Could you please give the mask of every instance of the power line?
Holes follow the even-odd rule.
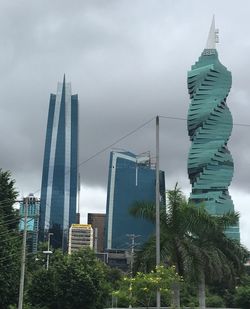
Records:
[[[87,163],[89,161],[93,159],[102,153],[114,146],[121,141],[125,139],[131,135],[135,133],[144,127],[156,118],[154,116],[147,121],[143,123],[134,129],[130,131],[116,140],[112,143],[101,149],[86,159],[81,162],[77,165],[78,168],[83,165]],[[34,194],[40,192],[40,189],[36,189],[38,190],[34,191]],[[67,173],[69,173],[68,171]]]
[[[17,230],[7,230],[5,231],[1,233],[0,232],[0,237],[3,236],[7,235],[11,235],[12,233],[16,233],[17,236],[19,233],[19,231]]]
[[[4,200],[0,201],[0,205],[0,210],[6,207],[13,206],[13,204],[20,202],[18,199],[18,201],[11,199],[2,199]],[[5,205],[3,206],[1,206],[1,205]]]
[[[0,262],[2,262],[6,260],[8,260],[13,256],[19,257],[20,256],[20,252],[14,252],[16,253],[12,253],[2,258],[0,258]],[[26,256],[30,255],[34,255],[34,257],[37,253],[41,253],[39,252],[38,251],[35,255],[33,252],[28,252],[30,253],[26,253]],[[14,260],[12,260],[12,262],[16,261],[16,259]]]
[[[0,243],[2,243],[8,241],[13,241],[14,239],[18,240],[16,239],[22,239],[22,235],[20,234],[21,235],[11,236],[8,238],[6,238],[2,240],[0,238]]]
[[[124,139],[140,130],[140,129],[144,127],[154,119],[156,117],[154,117],[149,120],[145,122],[139,126],[121,137],[115,141],[111,144],[110,144],[102,149],[98,151],[94,154],[85,160],[78,164],[78,167],[85,164],[86,163],[100,154],[104,152],[112,147]]]
[[[239,126],[246,127],[250,127],[250,124],[234,123],[232,124],[235,126]]]
[[[189,119],[182,117],[178,117],[168,116],[160,115],[159,117],[161,118],[173,120],[187,121]],[[250,127],[250,124],[238,123],[232,123],[233,126],[239,126],[246,127]],[[232,124],[229,122],[218,122],[221,124],[223,123],[224,124]]]
[[[154,117],[152,117],[152,118],[127,133],[116,140],[112,143],[101,149],[92,155],[88,158],[79,163],[78,166],[79,167],[85,164],[89,161],[93,159],[102,153],[114,146],[121,141],[125,139],[131,135],[135,133],[144,127],[154,119],[156,118]],[[187,118],[182,117],[168,116],[164,115],[160,115],[159,117],[165,119],[176,120],[183,121],[187,121]],[[6,204],[5,207],[10,207],[8,206],[12,203],[13,204],[18,201],[16,201],[12,199],[6,199],[2,201],[0,201],[0,205],[2,205]],[[250,127],[250,124],[237,123],[233,123],[233,125],[238,126],[246,127]],[[34,192],[35,194],[41,190],[39,189]]]
[[[78,168],[79,167],[85,164],[89,161],[93,159],[97,156],[114,146],[121,141],[125,139],[131,135],[135,133],[144,127],[153,120],[155,119],[155,116],[150,119],[137,127],[126,134],[122,136],[116,140],[112,143],[101,149],[89,157],[78,164]],[[170,116],[163,115],[159,115],[160,118],[166,119],[183,121],[187,121],[188,119],[184,117]],[[250,127],[250,124],[242,123],[233,123],[234,126],[249,127]],[[37,189],[34,193],[38,193],[40,190],[41,189]],[[11,203],[15,202],[11,199],[9,199],[9,202]],[[0,202],[0,205],[4,203]],[[8,203],[7,201],[6,204]]]
[[[186,121],[188,119],[186,118],[181,117],[167,116],[159,115],[159,118],[163,118],[167,119],[176,120]]]
[[[9,215],[1,215],[1,217],[0,218],[3,219],[3,223],[7,223],[11,221],[20,219],[21,217],[17,215],[13,214]],[[11,219],[5,220],[5,219],[9,217],[13,217]],[[0,220],[0,224],[1,226],[1,222]]]
[[[0,223],[0,226],[4,226],[11,225],[13,223],[18,223],[19,222],[21,218],[16,218],[18,219],[7,220]]]
[[[82,165],[86,164],[86,163],[94,158],[112,147],[121,141],[125,139],[131,135],[135,133],[144,127],[156,118],[154,116],[147,121],[143,123],[134,129],[122,136],[112,143],[98,151],[85,160],[78,164],[78,168],[79,167]],[[40,189],[34,192],[35,193],[36,193],[40,191]],[[46,218],[45,216],[45,220],[46,222]],[[48,206],[47,202],[46,205]]]
[[[0,233],[0,237],[2,235],[10,234],[11,232],[15,232],[20,233],[24,230],[19,230],[21,231],[14,229],[10,230],[8,230],[4,232]],[[31,221],[35,219],[32,217],[27,217],[30,219],[27,219],[27,223],[31,222]],[[22,217],[16,222],[19,223],[22,221],[20,220],[25,218],[23,217]],[[4,225],[4,224],[2,225],[3,227]],[[1,226],[1,223],[0,225]]]
[[[112,143],[101,149],[89,157],[78,164],[78,168],[79,167],[85,164],[96,157],[104,152],[114,146],[121,141],[125,139],[131,135],[135,133],[144,127],[156,118],[154,116],[147,121],[143,123],[134,129],[130,131],[126,134],[122,136],[116,140]],[[163,115],[159,115],[160,118],[172,120],[187,121],[188,119],[184,117],[170,116]],[[238,123],[233,123],[234,126],[250,127],[250,124]],[[40,189],[36,189],[38,190],[34,191],[34,194],[40,192]]]
[[[11,257],[13,256],[17,257],[21,255],[20,254],[19,252],[14,252],[16,253],[9,254],[8,256],[1,258],[0,257],[0,262],[1,262],[5,261],[10,260]],[[13,259],[11,264],[15,261],[17,260],[15,259]],[[6,263],[5,266],[7,266]]]

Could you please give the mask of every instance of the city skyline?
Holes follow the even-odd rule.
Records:
[[[56,81],[61,78],[64,72],[72,83],[75,92],[79,94],[81,105],[79,116],[81,137],[79,147],[79,163],[84,162],[79,168],[81,175],[81,204],[82,222],[86,221],[86,212],[105,212],[108,171],[109,149],[91,160],[86,161],[91,156],[157,115],[175,117],[179,119],[160,118],[160,168],[166,171],[166,188],[171,189],[177,181],[188,197],[191,188],[189,182],[186,163],[190,144],[186,126],[186,118],[189,102],[186,86],[186,73],[204,46],[213,14],[215,13],[220,39],[217,49],[224,65],[229,68],[233,76],[233,84],[227,102],[233,116],[234,128],[228,145],[234,159],[235,171],[229,194],[233,197],[235,209],[241,213],[240,224],[242,242],[250,248],[249,177],[250,158],[249,127],[236,124],[250,124],[249,108],[250,94],[249,86],[250,82],[250,49],[248,1],[242,1],[242,5],[233,2],[212,0],[208,2],[186,1],[111,1],[105,4],[98,1],[76,1],[72,4],[65,1],[34,3],[23,2],[22,5],[3,0],[0,6],[0,36],[2,43],[0,66],[4,74],[0,86],[2,98],[0,110],[1,114],[0,130],[9,133],[0,135],[2,148],[0,155],[0,161],[2,169],[11,171],[21,197],[33,192],[40,196],[41,177],[48,99],[48,93],[53,92],[56,86]],[[149,150],[155,156],[155,126],[153,121],[114,147],[126,149],[138,154]]]

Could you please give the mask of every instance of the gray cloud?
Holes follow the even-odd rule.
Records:
[[[204,47],[213,12],[216,14],[216,22],[221,31],[221,43],[217,46],[221,61],[233,73],[233,87],[227,100],[235,122],[250,123],[248,110],[250,93],[249,89],[250,77],[249,64],[250,44],[248,11],[249,7],[248,1],[243,1],[245,6],[225,1],[211,1],[207,3],[195,1],[104,1],[48,1],[39,1],[1,2],[0,19],[0,68],[2,73],[0,87],[1,96],[0,113],[1,146],[0,165],[5,169],[10,169],[17,180],[17,185],[21,190],[33,191],[40,188],[43,153],[48,107],[49,93],[56,91],[56,85],[65,71],[67,80],[72,82],[73,93],[79,93],[80,105],[80,162],[157,114],[168,116],[186,117],[189,101],[186,86],[186,75],[191,66],[198,58]],[[161,166],[166,172],[166,181],[169,186],[178,181],[186,189],[189,185],[186,169],[186,162],[190,144],[185,121],[161,119]],[[235,174],[233,186],[247,192],[248,188],[249,152],[248,138],[249,128],[235,127],[229,145],[235,160]],[[97,186],[106,187],[109,155],[108,151],[80,167],[83,183],[89,186]],[[150,150],[154,157],[154,122],[115,146],[139,153]]]

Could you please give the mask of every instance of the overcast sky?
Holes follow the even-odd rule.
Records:
[[[72,83],[73,93],[78,93],[80,106],[80,146],[79,161],[83,162],[98,151],[157,115],[186,118],[189,102],[186,82],[187,72],[200,55],[205,45],[213,14],[219,31],[220,42],[217,47],[221,62],[232,72],[233,84],[227,101],[235,123],[243,123],[250,124],[250,21],[249,17],[250,7],[249,0],[242,1],[148,0],[111,0],[107,1],[81,0],[68,1],[58,0],[17,1],[0,0],[0,67],[1,75],[0,92],[1,96],[0,113],[0,167],[11,171],[21,196],[33,192],[40,196],[41,176],[49,98],[50,93],[56,93],[57,81],[61,81],[65,72],[67,81]],[[185,121],[164,119],[160,119],[160,166],[166,173],[166,184],[168,189],[173,188],[176,180],[187,195],[190,191],[186,165],[190,144]],[[241,241],[250,248],[250,194],[249,189],[250,145],[249,141],[250,127],[235,126],[229,144],[229,148],[234,158],[235,172],[230,191],[236,210],[241,213]],[[105,211],[109,150],[80,166],[81,180],[81,210],[82,222],[86,221],[86,212]],[[155,157],[155,126],[153,121],[114,147],[128,150],[138,154],[149,150]]]

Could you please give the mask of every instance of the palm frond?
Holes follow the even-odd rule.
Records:
[[[238,224],[239,218],[239,213],[231,211],[216,217],[215,216],[218,225],[224,230],[229,227],[233,225],[234,225]]]
[[[142,218],[147,219],[154,222],[155,220],[155,204],[142,201],[138,201],[133,204],[133,206],[129,209],[129,213],[134,216],[138,218]]]

